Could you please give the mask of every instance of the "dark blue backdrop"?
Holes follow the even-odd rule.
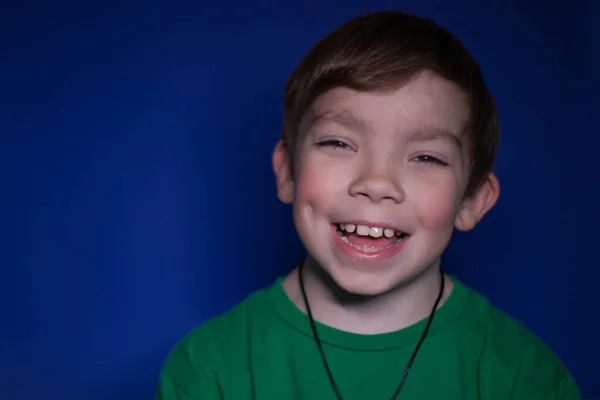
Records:
[[[369,10],[398,8],[431,16],[458,34],[482,65],[503,117],[503,135],[497,170],[504,188],[498,206],[474,232],[455,237],[445,260],[446,268],[523,322],[549,344],[573,372],[586,396],[600,396],[599,264],[596,257],[598,212],[598,105],[591,102],[597,97],[597,24],[600,2],[591,0],[577,3],[530,1],[374,1],[336,1],[250,7],[226,2],[187,4],[112,2],[82,5],[51,2],[2,2],[0,9],[0,223],[2,236],[0,262],[0,397],[8,399],[151,399],[159,369],[168,351],[190,328],[234,305],[253,290],[265,285],[294,266],[302,252],[291,222],[290,210],[277,203],[269,156],[279,133],[281,113],[280,99],[287,76],[305,51],[321,36],[346,19]]]

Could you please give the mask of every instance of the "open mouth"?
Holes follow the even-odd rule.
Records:
[[[371,253],[375,253],[392,247],[397,245],[408,237],[407,233],[388,228],[376,227],[372,227],[364,225],[346,224],[340,223],[335,225],[337,228],[337,233],[343,242],[356,249],[362,252]]]

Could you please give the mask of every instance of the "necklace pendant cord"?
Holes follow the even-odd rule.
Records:
[[[299,284],[309,319],[314,339],[318,349],[331,385],[334,392],[338,400],[344,400],[336,383],[326,358],[322,344],[317,332],[316,326],[308,300],[303,279],[302,272],[304,261],[298,267]],[[443,271],[440,267],[440,274],[441,280],[440,289],[424,330],[404,370],[400,383],[393,394],[390,400],[395,400],[403,388],[408,377],[410,370],[419,350],[427,335],[444,292],[445,280]]]

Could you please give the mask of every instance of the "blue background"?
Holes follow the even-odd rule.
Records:
[[[500,203],[474,232],[455,236],[444,260],[445,267],[532,329],[561,357],[577,379],[585,396],[600,396],[600,317],[599,264],[596,257],[598,213],[598,88],[597,69],[599,1],[560,2],[538,1],[371,1],[337,1],[282,5],[221,2],[170,3],[163,1],[78,3],[5,1],[0,4],[0,244],[0,397],[8,399],[151,399],[161,365],[170,348],[192,327],[222,312],[292,268],[303,254],[287,207],[277,202],[269,157],[280,130],[282,90],[290,71],[316,40],[345,20],[367,11],[395,8],[430,16],[456,33],[481,63],[502,115],[502,142],[496,170],[503,184]]]

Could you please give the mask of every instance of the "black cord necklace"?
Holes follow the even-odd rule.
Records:
[[[332,387],[338,400],[343,400],[330,368],[327,362],[323,348],[319,337],[316,328],[306,293],[305,287],[302,274],[302,270],[304,262],[302,262],[299,266],[298,270],[299,282],[302,294],[309,319],[314,338]],[[391,398],[391,400],[395,400],[403,388],[413,363],[422,344],[427,335],[433,320],[436,311],[443,295],[445,282],[443,270],[440,268],[441,283],[438,295],[428,319],[426,326],[422,335],[410,358],[404,371],[399,385],[396,389]]]

